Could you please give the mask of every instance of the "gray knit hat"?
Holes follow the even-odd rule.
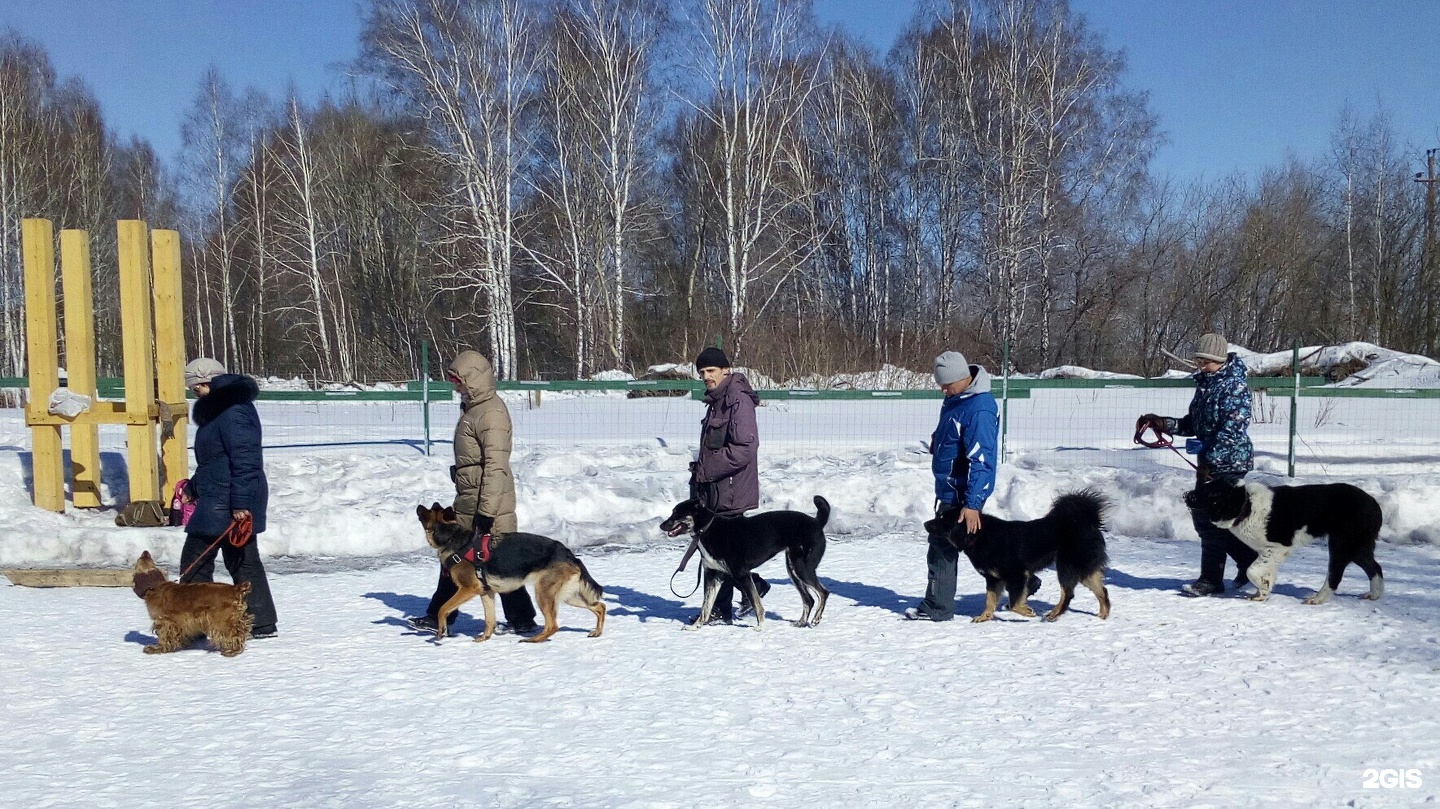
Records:
[[[206,357],[200,357],[193,360],[186,365],[184,370],[185,386],[192,389],[197,385],[208,383],[215,377],[226,373],[224,366],[214,359]]]
[[[1209,360],[1222,363],[1228,360],[1229,346],[1227,339],[1222,335],[1214,333],[1206,333],[1201,336],[1195,347],[1192,356],[1198,359]]]
[[[938,384],[946,385],[971,377],[969,365],[964,355],[956,351],[946,351],[935,358],[934,365],[934,375]]]

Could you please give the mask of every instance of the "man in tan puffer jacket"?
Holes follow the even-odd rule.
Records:
[[[457,491],[453,506],[462,527],[496,535],[518,531],[515,487],[510,465],[513,430],[507,407],[497,393],[493,368],[490,362],[477,351],[467,350],[460,353],[446,370],[446,378],[454,384],[462,397],[462,414],[455,428],[453,477]],[[535,609],[526,590],[522,588],[501,596],[505,617],[511,629],[518,633],[535,630]],[[457,590],[447,571],[442,569],[437,588],[423,618],[412,619],[411,625],[420,630],[436,631],[438,610]],[[454,615],[446,621],[453,626]]]

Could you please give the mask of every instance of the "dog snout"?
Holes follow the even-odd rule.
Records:
[[[1193,510],[1198,510],[1204,505],[1199,490],[1190,490],[1184,493],[1184,501],[1187,507]]]

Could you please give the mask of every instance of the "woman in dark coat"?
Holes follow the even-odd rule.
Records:
[[[256,539],[266,528],[268,485],[263,465],[261,424],[254,403],[259,394],[257,383],[248,376],[226,373],[222,365],[211,358],[198,358],[185,367],[186,385],[198,395],[192,416],[197,429],[194,446],[196,466],[187,489],[197,505],[186,527],[187,537],[181,554],[181,571],[186,571],[203,552],[206,557],[191,570],[185,582],[213,582],[215,552],[205,553],[234,521],[248,515],[253,521],[253,535],[242,547],[235,547],[228,538],[217,543],[233,583],[249,582],[252,586],[246,603],[253,618],[252,639],[276,636],[276,612]]]

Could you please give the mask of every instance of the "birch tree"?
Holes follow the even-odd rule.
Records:
[[[363,37],[368,69],[404,96],[427,124],[438,156],[446,161],[454,176],[444,240],[460,243],[465,263],[453,268],[445,280],[447,289],[478,291],[484,301],[487,336],[498,378],[515,379],[518,363],[513,278],[518,235],[516,213],[523,189],[522,164],[529,154],[531,133],[524,124],[535,98],[535,84],[542,57],[538,20],[526,3],[515,0],[373,0]]]

